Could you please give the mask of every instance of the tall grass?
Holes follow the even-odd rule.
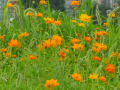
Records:
[[[0,24],[0,36],[5,35],[4,41],[0,39],[0,51],[2,48],[6,48],[9,50],[6,52],[12,54],[7,58],[6,53],[0,52],[0,89],[3,90],[46,90],[44,86],[46,80],[52,79],[57,79],[60,85],[53,88],[56,90],[90,90],[119,90],[118,85],[120,81],[120,62],[117,56],[120,51],[120,37],[119,39],[120,31],[120,21],[119,14],[117,14],[119,7],[116,8],[111,12],[109,17],[105,17],[100,15],[99,7],[96,5],[96,11],[94,15],[93,10],[94,5],[92,5],[92,0],[86,0],[80,7],[77,16],[70,17],[66,13],[58,11],[51,11],[49,1],[47,7],[43,5],[39,5],[37,9],[29,8],[24,11],[21,0],[19,0],[19,4],[11,8],[16,9],[16,17],[11,22],[8,17],[10,8],[7,8],[7,4],[5,5],[4,10],[3,17]],[[61,36],[64,40],[63,40],[61,45],[55,48],[50,47],[40,51],[37,45],[44,42],[46,40],[51,39],[53,35],[57,35]],[[103,43],[107,45],[107,51],[101,51],[100,53],[96,53],[92,51],[92,47],[95,42]],[[79,39],[81,44],[85,47],[83,51],[72,49],[72,45],[70,40],[74,38]],[[80,16],[83,12],[84,9],[85,13],[94,17],[89,23],[85,23],[80,20]],[[100,76],[106,76],[106,81],[105,83],[99,80],[89,79],[89,74],[93,73],[97,74]],[[44,18],[46,17],[53,18],[61,21],[61,25],[50,24],[46,24]],[[20,48],[16,48],[8,46],[8,44],[11,39],[16,39],[21,43]],[[69,52],[70,53],[66,53],[65,59],[62,61],[59,60],[60,56],[59,51],[64,48],[68,48]],[[105,36],[101,36],[98,41],[93,33],[97,31],[106,31],[108,34]],[[106,72],[105,69],[108,64],[113,64],[115,67],[115,72],[112,74]],[[73,73],[80,73],[83,79],[82,82],[75,81],[71,76]],[[27,12],[31,12],[35,14],[38,12],[42,12],[44,17],[26,16]],[[18,35],[24,32],[28,32],[30,36],[18,39]],[[92,38],[92,42],[88,43],[83,39],[84,36],[88,36]],[[92,60],[91,56],[98,56],[102,59],[100,61],[96,61]],[[33,60],[29,60],[29,55],[35,55],[37,59]],[[103,26],[104,22],[110,23],[108,27]],[[77,24],[84,23],[86,27],[81,27]],[[111,17],[112,13],[116,13],[116,18]],[[71,21],[73,17],[77,22],[76,24]],[[112,52],[115,52],[115,56],[111,57]],[[13,58],[12,55],[16,55],[16,58]],[[20,60],[23,56],[24,60]],[[85,9],[86,5],[88,7]]]

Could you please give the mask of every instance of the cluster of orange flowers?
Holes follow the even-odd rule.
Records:
[[[106,45],[99,43],[95,42],[97,43],[94,43],[92,49],[94,52],[98,53],[102,50],[107,50],[107,45]]]
[[[52,18],[44,18],[45,22],[48,24],[50,24],[61,25],[61,21],[59,20],[55,20]]]
[[[23,38],[21,37],[26,37],[30,35],[28,34],[30,33],[24,32],[19,35],[18,36],[19,39]]]
[[[111,73],[111,74],[115,72],[115,68],[114,65],[110,64],[109,63],[105,69],[105,70],[107,73]]]
[[[39,44],[38,43],[38,47],[40,50],[51,47],[56,47],[61,45],[63,40],[63,38],[57,35],[53,35],[52,38],[52,39],[45,40],[43,43]]]
[[[7,48],[4,48],[0,49],[0,50],[4,56],[8,58],[9,57],[16,58],[16,55],[11,55],[13,54],[9,53]]]
[[[79,6],[80,5],[80,1],[75,0],[71,2],[71,5],[74,6]]]
[[[72,45],[73,44],[72,48],[78,50],[83,51],[84,50],[84,46],[80,43],[79,44],[80,40],[79,39],[73,38],[71,41]]]
[[[92,72],[89,76],[89,79],[99,80],[105,83],[106,81],[106,80],[105,76],[100,76],[99,78],[98,74],[92,74]]]
[[[98,32],[94,32],[94,35],[97,37],[104,36],[108,34],[106,31],[100,31]]]
[[[39,12],[36,14],[35,14],[32,12],[27,12],[26,15],[29,16],[42,17],[43,17],[43,14]]]
[[[9,41],[8,46],[11,47],[15,47],[19,48],[20,46],[20,42],[19,44],[18,40],[15,40],[13,39]]]

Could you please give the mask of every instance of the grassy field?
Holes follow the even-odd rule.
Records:
[[[4,8],[4,11],[2,19],[0,22],[0,90],[60,90],[120,90],[120,14],[119,7],[115,7],[109,14],[105,16],[101,16],[99,9],[96,5],[96,11],[93,13],[94,6],[91,4],[92,0],[88,0],[82,5],[78,9],[79,2],[77,2],[77,5],[72,5],[73,9],[74,10],[70,12],[74,14],[72,16],[66,15],[66,13],[58,11],[53,11],[48,7],[50,7],[49,2],[45,6],[46,2],[40,4],[37,9],[29,8],[25,10],[21,9],[23,8],[21,0],[19,0],[19,5],[13,5],[8,2]],[[15,12],[14,19],[10,19],[8,18],[10,14],[10,9]],[[86,4],[88,8],[82,12]]]

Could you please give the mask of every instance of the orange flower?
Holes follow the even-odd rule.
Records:
[[[0,35],[0,40],[3,40],[5,36],[6,35]]]
[[[118,57],[119,60],[120,58],[120,54],[119,52],[117,57]]]
[[[52,23],[56,25],[61,25],[61,21],[57,20]]]
[[[105,83],[106,81],[106,80],[105,76],[101,76],[100,78],[99,76],[99,80]]]
[[[29,60],[33,60],[37,58],[36,56],[30,55],[29,56]]]
[[[76,20],[72,20],[72,23],[77,23],[77,21]]]
[[[7,8],[15,6],[11,3],[8,3],[7,6]]]
[[[92,49],[94,52],[98,53],[102,50],[107,50],[107,45],[106,45],[99,43],[95,42],[97,43],[94,43]]]
[[[85,27],[85,25],[86,24],[82,23],[77,24],[81,27]]]
[[[5,57],[9,58],[10,56],[11,58],[11,53],[5,53],[5,55],[4,53]]]
[[[102,26],[108,27],[110,25],[108,23],[104,23],[104,25]]]
[[[34,16],[38,17],[42,17],[43,15],[43,14],[39,12]]]
[[[10,40],[10,42],[8,44],[8,46],[13,47],[18,47],[19,49],[20,45],[21,44],[17,41],[19,40],[15,40],[14,39]]]
[[[96,56],[92,56],[92,59],[96,61],[100,61],[102,59],[100,57]]]
[[[62,50],[60,50],[59,53],[60,57],[60,61],[64,60],[64,59],[66,55],[66,53]]]
[[[71,2],[72,7],[73,5],[78,6],[80,5],[80,1],[75,0]]]
[[[50,89],[54,88],[54,87],[59,85],[58,81],[57,83],[58,80],[50,79],[52,80],[46,80],[45,84],[44,85],[45,88],[49,88]]]
[[[44,19],[47,25],[48,24],[54,23],[54,19],[52,18],[44,18]]]
[[[31,16],[35,15],[31,12],[26,13],[27,16]]]
[[[102,31],[98,32],[94,32],[95,36],[103,36],[109,34],[105,31]]]
[[[51,47],[56,47],[61,45],[63,40],[63,38],[57,35],[53,35],[52,39],[51,40]]]
[[[51,40],[49,39],[47,40],[45,40],[43,44],[44,47],[49,48],[51,45]]]
[[[115,72],[115,68],[114,65],[110,64],[109,63],[105,69],[105,70],[107,73],[111,73],[111,74]]]
[[[82,82],[82,78],[80,74],[74,73],[73,75],[72,73],[72,78],[77,81]]]
[[[92,39],[90,38],[92,37],[84,37],[83,40],[85,40],[89,43],[90,43]]]
[[[44,48],[46,47],[42,44],[38,44],[39,51],[40,50],[46,49]]]
[[[12,58],[16,58],[16,55],[12,55]]]
[[[82,21],[86,22],[90,22],[91,18],[91,16],[89,16],[86,14],[81,14],[80,19]]]
[[[26,37],[30,35],[28,34],[30,33],[24,32],[19,35],[18,36],[19,39],[23,38],[21,37]]]
[[[78,50],[83,51],[84,50],[84,46],[81,44],[73,44],[72,48]]]
[[[111,52],[113,53],[109,56],[113,57],[117,54],[115,52]]]
[[[23,56],[22,58],[20,58],[21,61],[25,61],[24,60]]]
[[[116,14],[114,13],[112,13],[112,17],[115,18],[116,16]]]
[[[9,50],[7,48],[4,48],[0,49],[0,51],[3,53],[5,53]]]
[[[93,79],[98,80],[98,74],[90,74],[89,77],[89,79]]]
[[[80,40],[75,38],[74,37],[71,41],[72,44],[76,44],[76,43],[80,42]]]
[[[48,3],[44,0],[40,0],[40,4],[45,5]]]

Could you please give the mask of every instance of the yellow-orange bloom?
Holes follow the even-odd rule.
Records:
[[[7,6],[7,8],[15,6],[11,3],[8,3]]]
[[[100,57],[96,56],[92,56],[92,59],[95,61],[100,61],[102,59]]]
[[[75,0],[71,2],[72,7],[73,5],[78,6],[80,5],[80,1]]]
[[[77,23],[77,21],[76,20],[72,20],[72,23]]]
[[[28,56],[29,60],[33,60],[37,58],[36,56],[30,55],[29,54],[29,58]]]
[[[35,14],[31,12],[29,12],[25,14],[28,16],[33,16]]]
[[[84,50],[84,46],[81,44],[73,44],[72,48],[78,50],[83,51]]]
[[[109,25],[110,24],[106,22],[106,24],[105,22],[103,26],[108,27]]]
[[[85,25],[86,24],[82,23],[77,24],[81,27],[85,27]]]
[[[47,4],[46,0],[40,0],[40,4],[45,5]]]
[[[97,43],[94,43],[92,49],[94,52],[98,53],[102,50],[107,50],[107,45],[106,45],[99,43],[95,42]]]
[[[12,58],[16,58],[16,55],[12,55]]]
[[[80,19],[82,21],[86,22],[90,22],[91,18],[91,16],[89,16],[86,14],[81,14]]]
[[[0,49],[0,51],[3,53],[5,53],[9,50],[7,48],[4,48]]]
[[[101,31],[97,32],[94,32],[95,36],[103,36],[109,34],[105,31]]]
[[[80,40],[75,38],[74,37],[71,41],[72,44],[76,44],[76,43],[80,42]]]
[[[105,76],[101,76],[100,78],[99,76],[99,80],[105,83],[106,81],[106,80]]]
[[[10,42],[8,44],[8,46],[13,47],[18,47],[19,49],[20,45],[21,44],[17,41],[19,40],[15,40],[14,39],[10,40]]]
[[[42,13],[38,12],[38,13],[34,15],[37,17],[42,17],[44,15]]]
[[[30,35],[28,34],[30,33],[24,32],[19,35],[18,36],[19,39],[23,38],[21,37],[26,37]]]
[[[120,59],[120,54],[119,52],[117,58]]]
[[[90,38],[92,37],[86,37],[86,36],[82,39],[85,40],[89,43],[90,43],[92,39]]]
[[[105,69],[105,70],[107,73],[111,73],[111,74],[115,72],[115,68],[114,65],[110,64],[109,63]]]
[[[52,39],[51,40],[51,47],[56,47],[61,45],[63,40],[63,38],[57,35],[53,35]]]
[[[23,56],[22,58],[20,58],[21,61],[25,61],[24,60]]]
[[[115,18],[116,16],[116,14],[114,13],[112,13],[112,17]]]
[[[5,36],[6,35],[0,35],[0,40],[3,40]]]
[[[77,81],[82,82],[82,76],[80,74],[74,73],[73,75],[72,73],[72,78]]]
[[[61,21],[57,20],[52,23],[56,25],[61,25]]]
[[[115,52],[111,52],[113,53],[109,56],[113,57],[117,54]]]
[[[54,88],[54,87],[59,85],[58,81],[57,83],[58,80],[50,79],[52,80],[46,80],[45,84],[44,85],[45,88],[49,88],[50,89]]]
[[[90,74],[89,77],[89,79],[93,79],[98,80],[98,74]]]

